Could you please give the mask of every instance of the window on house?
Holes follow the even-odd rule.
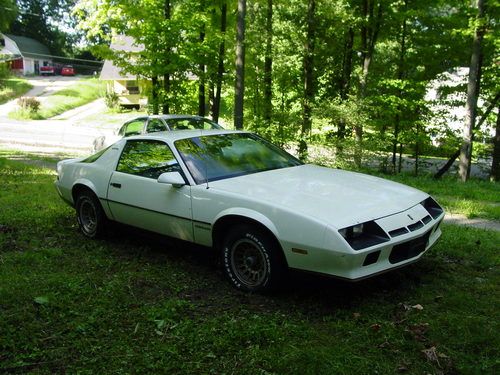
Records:
[[[1,38],[0,39],[0,46],[5,47],[5,39]]]
[[[139,94],[139,89],[138,82],[136,81],[127,81],[126,85],[127,91],[128,89],[129,94]]]

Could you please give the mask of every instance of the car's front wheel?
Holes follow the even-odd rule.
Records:
[[[241,290],[251,292],[258,292],[271,290],[279,286],[284,276],[286,269],[286,265],[281,252],[273,238],[268,234],[261,230],[248,225],[241,225],[231,228],[223,243],[222,251],[224,270],[229,279],[235,287]]]
[[[100,203],[93,193],[87,192],[83,192],[78,197],[76,201],[76,210],[79,227],[84,235],[90,238],[98,238],[104,233],[106,222],[106,217]]]

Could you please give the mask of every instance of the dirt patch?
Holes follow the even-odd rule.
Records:
[[[500,222],[491,220],[477,218],[469,219],[465,215],[457,214],[446,213],[445,217],[444,222],[448,224],[467,226],[482,229],[492,230],[496,231],[500,231]]]

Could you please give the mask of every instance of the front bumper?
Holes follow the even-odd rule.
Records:
[[[389,241],[360,250],[345,249],[337,250],[338,240],[336,246],[311,249],[301,255],[294,254],[288,259],[290,267],[292,268],[324,274],[350,280],[360,280],[410,264],[420,259],[424,253],[434,245],[441,235],[440,223],[444,217],[444,212],[434,218],[419,204],[409,209],[399,213],[375,220],[378,225],[389,235]],[[331,235],[326,237],[326,244],[335,243],[335,238]]]

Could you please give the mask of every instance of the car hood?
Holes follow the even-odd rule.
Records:
[[[289,210],[298,214],[308,216],[339,228],[380,218],[403,211],[419,203],[426,198],[428,194],[402,184],[363,174],[311,165],[299,166],[262,172],[211,182],[209,188],[232,193],[249,199],[267,202],[272,206],[276,206]]]

